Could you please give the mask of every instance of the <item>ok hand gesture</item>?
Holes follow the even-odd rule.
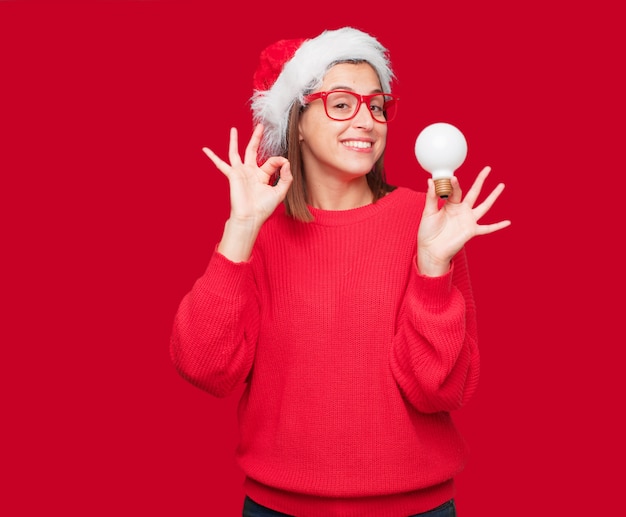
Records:
[[[229,181],[231,211],[218,250],[228,258],[234,261],[243,261],[249,258],[255,240],[262,225],[284,199],[292,181],[290,165],[286,158],[278,156],[270,157],[260,167],[257,163],[258,151],[264,129],[262,125],[257,125],[246,148],[243,161],[239,155],[237,130],[233,127],[230,132],[229,155],[230,164],[222,160],[209,148],[202,148],[205,153]],[[279,176],[275,186],[269,183],[273,175]]]

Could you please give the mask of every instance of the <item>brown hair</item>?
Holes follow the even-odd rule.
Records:
[[[304,107],[296,102],[290,111],[286,137],[287,141],[287,150],[286,157],[290,163],[293,180],[285,198],[286,213],[295,219],[304,222],[310,222],[314,219],[308,208],[308,195],[306,189],[305,173],[299,139],[299,120]],[[375,202],[396,188],[386,182],[384,167],[384,152],[366,176],[369,187],[373,194],[373,202]]]

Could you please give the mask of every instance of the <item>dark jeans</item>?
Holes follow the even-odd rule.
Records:
[[[244,505],[242,517],[295,517],[269,509],[258,504],[248,497],[246,496],[244,503]],[[432,510],[422,513],[413,515],[408,517],[456,517],[456,513],[454,500],[451,500]]]

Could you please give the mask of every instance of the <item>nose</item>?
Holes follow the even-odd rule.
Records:
[[[353,119],[353,126],[369,130],[373,129],[374,121],[368,105],[366,102],[361,102]]]

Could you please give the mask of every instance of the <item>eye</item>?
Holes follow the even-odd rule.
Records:
[[[341,111],[349,111],[353,109],[357,102],[356,98],[348,93],[338,92],[334,92],[329,94],[327,100],[328,105],[332,110]]]
[[[369,103],[370,109],[374,114],[382,114],[385,109],[385,101],[384,96],[380,95],[381,96],[376,96],[371,98]]]

